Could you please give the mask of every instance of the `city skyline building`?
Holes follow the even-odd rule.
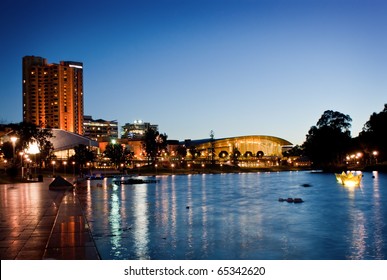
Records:
[[[136,120],[132,123],[126,123],[122,128],[121,138],[124,139],[141,139],[144,137],[146,130],[150,128],[156,131],[158,131],[158,125],[151,124],[148,122],[144,122],[141,120]]]
[[[107,121],[102,119],[98,119],[96,120],[92,118],[92,116],[85,115],[84,118],[84,136],[85,136],[97,141],[109,141],[113,139],[118,139],[118,122],[114,120],[112,121]]]
[[[83,93],[83,63],[71,61],[62,61],[58,64],[54,63],[48,63],[46,58],[35,56],[24,56],[22,62],[23,71],[22,69],[23,121],[32,123],[40,127],[55,128],[83,135],[84,102]]]

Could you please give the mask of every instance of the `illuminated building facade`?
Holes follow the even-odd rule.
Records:
[[[113,139],[117,139],[118,137],[118,125],[117,121],[108,121],[101,119],[95,120],[90,116],[84,116],[84,136],[88,137],[94,140],[103,142],[105,141],[109,142]]]
[[[154,125],[147,122],[143,122],[142,120],[136,120],[132,123],[126,123],[122,128],[121,138],[124,139],[141,139],[144,137],[146,130],[150,128],[156,131],[158,131],[158,125]]]
[[[183,143],[189,151],[195,149],[197,153],[196,159],[201,160],[210,160],[212,159],[218,162],[227,162],[233,159],[237,159],[241,162],[250,162],[255,161],[256,163],[268,161],[274,162],[282,157],[282,152],[292,144],[288,141],[277,137],[271,136],[254,135],[250,136],[245,136],[217,139],[187,140]],[[190,152],[188,154],[192,156]]]
[[[38,126],[61,129],[83,135],[83,115],[84,111],[83,94],[83,64],[79,62],[62,61],[58,64],[49,64],[45,58],[33,56],[25,56],[23,59],[23,68],[22,73],[23,79],[22,83],[23,97],[23,121],[33,123]]]

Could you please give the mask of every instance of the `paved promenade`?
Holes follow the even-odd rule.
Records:
[[[45,178],[43,182],[39,183],[35,182],[31,183],[9,184],[0,185],[0,260],[33,260],[46,259],[69,260],[94,260],[99,259],[99,255],[97,251],[86,220],[83,215],[78,199],[74,196],[72,191],[55,191],[49,190],[49,185],[53,179]]]

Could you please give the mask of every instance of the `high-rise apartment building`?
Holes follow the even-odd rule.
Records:
[[[115,121],[108,121],[101,119],[94,120],[91,116],[84,115],[84,136],[88,137],[96,141],[106,141],[108,142],[114,139],[118,139],[118,122],[114,120]]]
[[[23,59],[23,83],[22,87],[23,91],[23,121],[30,122],[42,127],[57,128],[83,135],[83,106],[83,64],[79,62],[62,61],[58,64],[49,64],[45,58],[33,56],[25,56]]]

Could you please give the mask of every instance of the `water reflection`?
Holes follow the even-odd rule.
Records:
[[[109,214],[109,223],[111,231],[111,239],[110,241],[112,245],[112,249],[114,250],[115,254],[117,257],[121,255],[121,232],[122,234],[121,227],[120,202],[119,198],[116,192],[113,192],[111,196],[111,208]],[[116,185],[115,188],[117,187]]]
[[[379,188],[379,173],[376,171],[372,172],[373,184],[373,219],[374,229],[373,233],[374,241],[374,249],[375,259],[384,259],[385,255],[383,252],[383,248],[385,245],[385,241],[383,238],[383,228],[385,228],[385,223],[383,218],[381,200],[382,199]]]
[[[364,259],[366,250],[366,246],[367,232],[365,224],[365,219],[364,215],[361,211],[355,210],[352,214],[352,227],[353,225],[352,232],[352,255],[348,258],[353,259],[357,259],[359,260]]]
[[[354,259],[385,259],[387,250],[385,240],[387,232],[385,220],[387,216],[387,187],[387,175],[366,173],[360,188],[352,189],[344,188],[336,183],[334,176],[307,172],[272,172],[255,174],[236,174],[173,176],[160,177],[160,182],[156,184],[126,185],[115,186],[108,183],[101,188],[94,186],[88,186],[83,204],[86,205],[88,219],[100,253],[103,259]],[[301,204],[278,203],[278,197],[301,197],[305,202]],[[308,189],[301,186],[305,183],[311,184]]]
[[[147,187],[143,186],[139,187],[135,186],[133,188],[134,202],[133,200],[134,206],[134,211],[133,215],[134,223],[134,238],[135,248],[134,248],[137,259],[149,259],[149,250],[148,246],[149,240],[149,229],[148,212],[147,191]]]

